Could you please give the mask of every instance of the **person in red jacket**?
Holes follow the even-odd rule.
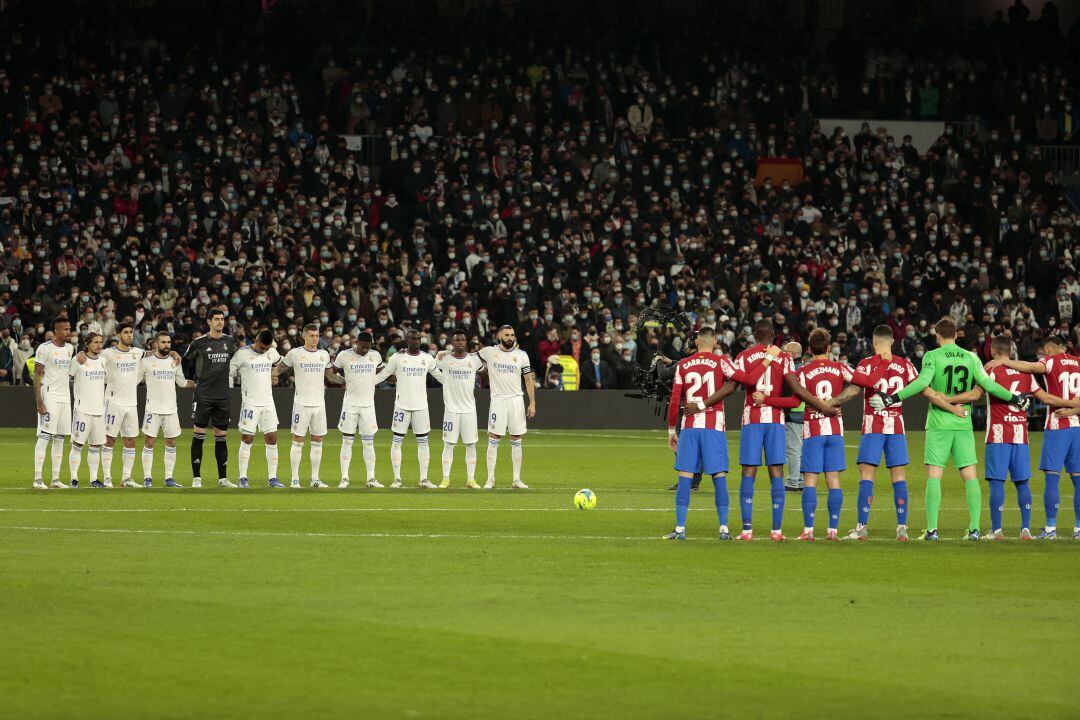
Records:
[[[558,335],[558,331],[556,327],[552,326],[548,330],[544,339],[541,340],[538,345],[538,358],[540,367],[545,367],[550,356],[560,354],[561,346]]]

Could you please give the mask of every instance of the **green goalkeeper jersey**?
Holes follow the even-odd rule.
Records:
[[[921,370],[918,378],[899,392],[898,397],[903,400],[922,392],[927,386],[947,396],[957,395],[969,391],[976,384],[998,399],[1009,400],[1013,395],[993,380],[984,369],[978,356],[954,344],[946,344],[929,352],[924,356]],[[931,404],[928,413],[926,430],[973,430],[970,411],[963,419]]]

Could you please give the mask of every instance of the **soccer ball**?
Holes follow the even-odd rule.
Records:
[[[574,505],[581,510],[592,510],[596,505],[596,496],[590,489],[582,489],[577,492],[574,497]]]

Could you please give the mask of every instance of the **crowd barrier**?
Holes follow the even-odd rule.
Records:
[[[665,408],[653,401],[625,397],[624,391],[537,391],[537,417],[529,422],[529,428],[570,430],[609,429],[659,430],[666,427]],[[5,412],[0,414],[0,427],[19,428],[32,428],[36,426],[36,406],[32,388],[28,387],[0,388],[0,401],[5,407]],[[908,430],[923,429],[928,405],[921,396],[904,402],[904,415]],[[377,390],[375,394],[376,412],[380,429],[389,427],[394,399],[394,390]],[[293,394],[292,388],[274,389],[274,398],[281,428],[289,428]],[[330,387],[326,392],[328,424],[335,428],[345,390]],[[726,400],[727,427],[735,429],[740,427],[743,395],[737,392]],[[850,401],[844,408],[845,427],[851,431],[861,428],[862,400]],[[429,404],[433,427],[439,428],[443,411],[442,394],[440,388],[429,389]],[[191,390],[178,390],[181,425],[190,427]],[[236,425],[240,410],[240,390],[235,388],[231,393],[231,408],[232,426]],[[479,389],[476,394],[477,409],[481,418],[486,417],[488,405],[488,391]],[[139,409],[144,408],[144,390],[140,387]]]

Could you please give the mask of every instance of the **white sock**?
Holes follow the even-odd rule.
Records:
[[[511,450],[513,477],[513,482],[520,482],[521,478],[522,456],[522,441],[519,439],[511,439]]]
[[[113,461],[113,448],[108,446],[102,446],[102,476],[104,481],[111,481],[111,472]]]
[[[166,479],[173,479],[174,475],[175,465],[177,457],[177,448],[174,446],[169,446],[167,445],[164,450],[164,473]]]
[[[361,435],[363,455],[363,460],[366,467],[367,479],[371,480],[375,479],[376,459],[376,455],[374,445],[374,435]]]
[[[79,469],[81,465],[82,453],[82,447],[72,442],[68,457],[69,472],[71,480],[76,480],[78,477]]]
[[[60,478],[64,457],[64,436],[60,435],[52,437],[51,459],[52,461],[52,479],[57,482]]]
[[[400,481],[401,477],[402,451],[402,446],[404,438],[402,436],[394,435],[390,452],[391,461],[394,478],[396,481]]]
[[[87,458],[89,473],[89,481],[92,482],[98,479],[98,473],[101,460],[101,447],[89,447]]]
[[[681,533],[685,532],[685,526],[677,526],[676,525],[675,530],[677,533]]]
[[[442,467],[442,477],[444,481],[448,481],[450,477],[454,458],[455,444],[448,442],[444,442],[441,459]]]
[[[122,451],[122,480],[126,481],[131,479],[131,474],[133,469],[136,456],[136,452],[134,448],[129,448],[125,447]]]
[[[244,479],[248,478],[248,469],[252,448],[252,443],[247,443],[241,440],[238,453],[238,462],[239,478]]]
[[[277,444],[265,444],[264,448],[268,475],[268,479],[277,479],[278,457],[278,448]]]
[[[467,474],[467,480],[471,482],[475,481],[475,473],[477,461],[476,443],[465,444],[465,458]]]
[[[296,481],[299,481],[299,470],[302,457],[303,443],[293,440],[290,452],[291,473],[291,478]]]
[[[417,437],[417,455],[418,459],[420,480],[422,481],[427,479],[428,470],[430,459],[430,449],[427,436]]]
[[[341,447],[339,455],[340,476],[342,480],[348,481],[352,455],[353,445],[356,436],[349,434],[343,434]]]
[[[312,481],[320,479],[320,469],[323,449],[322,440],[317,441],[312,440],[310,444],[310,455],[311,475]]]
[[[487,463],[487,476],[489,482],[494,482],[500,439],[494,438],[490,438],[486,457]]]
[[[142,451],[142,469],[144,479],[152,478],[153,474],[153,467],[155,451],[153,447],[144,447]]]
[[[51,437],[45,434],[40,434],[35,445],[35,480],[41,480],[46,459],[48,452],[48,448]]]

